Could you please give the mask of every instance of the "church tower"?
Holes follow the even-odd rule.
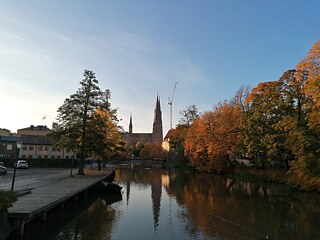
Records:
[[[158,95],[157,94],[156,106],[154,112],[153,130],[152,133],[152,141],[155,142],[162,142],[163,138],[163,134],[162,119],[162,114],[160,104],[160,99]]]
[[[129,130],[129,134],[132,134],[133,132],[132,118],[132,113],[130,116]]]

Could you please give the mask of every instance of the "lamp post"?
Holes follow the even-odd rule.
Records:
[[[73,170],[74,162],[76,151],[73,151],[73,154],[71,158],[71,166],[70,177],[71,177],[74,175],[72,174]]]
[[[19,157],[19,151],[22,145],[22,142],[16,142],[16,161],[14,165],[14,171],[12,180],[11,191],[13,191],[14,187],[15,178],[16,172],[17,164]]]

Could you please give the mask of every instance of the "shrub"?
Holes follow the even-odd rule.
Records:
[[[13,203],[17,201],[17,197],[16,193],[12,191],[8,191],[0,190],[0,211],[3,210],[4,210],[12,206]]]

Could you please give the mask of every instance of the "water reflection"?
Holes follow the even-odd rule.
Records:
[[[112,228],[115,223],[117,212],[118,211],[109,205],[119,201],[123,198],[117,194],[108,196],[94,194],[87,198],[82,197],[76,201],[67,202],[63,210],[59,210],[59,209],[52,211],[45,222],[37,221],[27,226],[26,233],[22,239],[57,239],[61,240],[80,239],[111,239]]]
[[[58,211],[48,218],[47,222],[38,224],[28,229],[28,239],[184,239],[320,239],[320,232],[318,228],[320,221],[320,195],[291,191],[280,185],[268,185],[235,180],[208,174],[197,174],[186,172],[173,172],[162,169],[117,169],[115,181],[123,187],[122,195],[112,196],[92,196],[92,198],[82,202],[71,203],[62,211]],[[37,230],[37,234],[32,233]]]

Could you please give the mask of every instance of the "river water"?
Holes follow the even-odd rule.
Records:
[[[81,198],[77,201],[67,202],[65,208],[61,210],[55,210],[50,214],[45,222],[35,221],[28,225],[23,239],[48,240],[58,239],[62,240],[89,239],[94,240],[115,239],[119,240],[162,239],[168,240],[175,239],[247,239],[275,239],[279,240],[290,239],[320,239],[320,195],[289,190],[281,185],[268,185],[243,181],[236,181],[230,178],[207,174],[169,171],[162,169],[136,169],[122,168],[116,170],[116,182],[123,187],[121,195],[114,195],[92,194],[87,199]]]

